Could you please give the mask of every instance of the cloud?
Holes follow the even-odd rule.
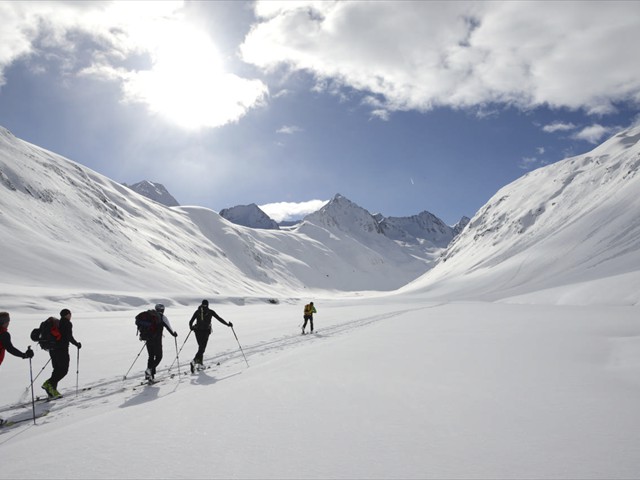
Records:
[[[338,84],[381,98],[385,108],[376,107],[377,112],[400,110],[427,111],[439,106],[458,108],[483,107],[493,103],[511,105],[524,109],[540,106],[563,107],[601,114],[612,112],[616,102],[632,101],[640,103],[640,64],[636,50],[640,40],[640,2],[608,2],[605,9],[600,2],[451,2],[319,2],[315,1],[275,2],[258,1],[254,7],[258,20],[239,49],[244,60],[269,72],[275,72],[282,68],[311,72],[318,80],[318,85]]]
[[[0,2],[0,17],[4,19],[0,36],[0,73],[19,58],[28,58],[32,62],[54,50],[70,65],[68,69],[71,74],[91,76],[120,84],[123,102],[144,104],[150,112],[178,126],[189,129],[217,127],[238,120],[250,110],[264,105],[269,90],[261,80],[243,78],[225,69],[222,57],[210,37],[186,19],[183,10],[183,2],[128,2]],[[81,37],[89,40],[84,42],[70,41]]]
[[[539,161],[536,157],[526,157],[522,158],[518,165],[518,167],[524,170],[530,170],[534,168],[538,165]]]
[[[259,206],[268,216],[277,222],[288,220],[298,220],[309,214],[317,211],[323,207],[329,201],[317,200],[309,200],[311,201],[297,203],[285,202],[272,203]]]
[[[553,133],[559,131],[565,131],[572,130],[578,127],[572,123],[565,123],[557,121],[550,124],[546,125],[542,128],[544,132]]]
[[[614,131],[619,130],[615,127],[605,127],[601,125],[597,124],[592,125],[584,128],[579,132],[575,133],[573,136],[574,139],[587,141],[592,144],[598,144],[602,138]]]
[[[303,129],[299,127],[294,125],[290,126],[285,125],[280,128],[275,132],[281,134],[286,134],[291,135],[303,131]]]

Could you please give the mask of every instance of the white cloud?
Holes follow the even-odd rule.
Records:
[[[615,128],[607,127],[597,124],[595,124],[584,128],[580,131],[573,135],[573,138],[586,141],[590,143],[595,144],[599,143],[601,139],[616,129]]]
[[[304,131],[303,130],[302,128],[294,125],[289,126],[285,125],[280,128],[275,132],[281,134],[286,134],[291,135],[300,132]]]
[[[121,84],[124,101],[144,104],[150,112],[184,128],[216,127],[238,120],[249,110],[263,105],[269,91],[262,81],[242,78],[226,70],[216,47],[208,36],[186,20],[182,12],[183,2],[128,2],[0,2],[0,15],[3,19],[3,27],[0,34],[0,72],[18,58],[30,55],[37,57],[40,53],[39,48],[56,49],[64,53],[61,57],[75,67],[75,73],[94,76]],[[76,51],[78,45],[67,40],[79,34],[91,38],[92,42],[83,42],[84,51]],[[150,66],[131,66],[130,59],[134,56],[149,58]],[[79,59],[88,55],[90,61],[82,65]]]
[[[539,161],[536,157],[526,157],[522,158],[518,165],[520,169],[526,170],[530,170],[534,168],[538,165]]]
[[[572,130],[578,127],[572,123],[566,123],[557,121],[550,124],[546,125],[542,128],[544,132],[553,133],[559,131],[565,131]]]
[[[244,60],[268,71],[275,71],[280,67],[311,72],[320,80],[330,79],[343,85],[381,96],[387,110],[428,110],[438,106],[464,107],[481,106],[495,102],[527,108],[543,105],[554,107],[582,108],[591,113],[611,112],[618,101],[640,101],[640,61],[637,46],[640,42],[640,2],[548,2],[543,5],[537,2],[257,2],[254,9],[260,21],[252,28],[240,50]]]
[[[259,206],[268,216],[277,222],[288,220],[298,220],[309,214],[317,211],[329,202],[327,200],[309,200],[311,201],[297,203],[289,202],[280,202],[267,204]]]

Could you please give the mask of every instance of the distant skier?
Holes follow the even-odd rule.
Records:
[[[211,322],[214,317],[221,323],[229,327],[233,327],[232,323],[226,321],[222,318],[214,311],[209,308],[209,302],[205,299],[194,313],[189,322],[189,326],[190,330],[194,331],[198,345],[198,350],[190,364],[191,372],[194,373],[197,368],[203,366],[203,357],[208,343],[209,337],[212,332],[212,327]]]
[[[49,351],[53,368],[53,371],[50,378],[43,383],[42,388],[46,391],[49,398],[54,399],[62,397],[57,388],[59,382],[67,375],[70,363],[69,346],[70,343],[80,349],[82,344],[74,338],[72,331],[73,327],[71,321],[71,310],[64,308],[60,313],[60,320],[58,328],[60,335],[60,339]]]
[[[314,332],[313,318],[313,314],[317,312],[313,302],[308,303],[310,304],[305,305],[304,310],[303,319],[304,317],[304,323],[302,327],[302,333],[304,336],[306,326],[308,321],[310,324],[310,333]]]
[[[157,366],[160,364],[163,356],[163,349],[162,345],[163,329],[166,328],[173,337],[177,337],[177,333],[172,328],[168,319],[164,314],[165,308],[163,304],[156,304],[154,311],[149,311],[155,314],[156,328],[149,329],[149,337],[145,339],[148,356],[147,368],[145,372],[145,379],[150,382],[154,380]]]

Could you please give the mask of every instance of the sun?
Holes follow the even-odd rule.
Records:
[[[268,92],[266,87],[261,81],[245,79],[226,71],[218,49],[209,36],[184,22],[173,22],[165,26],[157,33],[154,47],[150,52],[152,63],[151,69],[130,73],[124,86],[126,98],[131,101],[145,103],[150,111],[183,128],[191,130],[209,127],[218,127],[237,120],[245,114],[247,110],[262,103]]]

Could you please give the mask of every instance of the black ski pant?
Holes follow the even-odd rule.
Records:
[[[209,329],[205,330],[194,330],[194,331],[198,345],[198,350],[194,358],[194,362],[202,364],[203,362],[203,358],[209,339],[210,333],[211,333]]]
[[[52,374],[48,381],[53,388],[57,390],[58,382],[66,376],[68,372],[70,363],[69,347],[65,348],[53,349],[49,351],[53,369]]]
[[[156,367],[160,364],[163,356],[162,341],[162,334],[152,338],[146,342],[146,346],[148,354],[148,360],[147,367],[151,372],[152,375],[155,375],[156,371]]]
[[[312,332],[314,331],[313,320],[313,316],[311,315],[304,315],[304,323],[302,328],[303,332],[306,327],[308,320],[310,323],[310,331]]]

